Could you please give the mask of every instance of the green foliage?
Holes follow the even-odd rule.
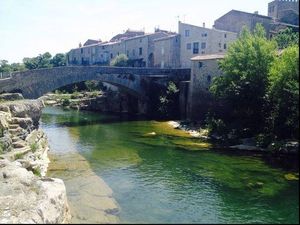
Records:
[[[95,91],[99,89],[98,88],[99,82],[97,81],[85,81],[85,85],[87,89],[87,90],[91,92],[91,91]]]
[[[70,102],[71,96],[69,95],[65,95],[64,97],[63,95],[62,101],[62,105],[65,106],[69,106],[71,101]]]
[[[160,104],[159,109],[158,107],[159,112],[167,117],[167,118],[172,117],[177,117],[179,114],[179,107],[178,109],[179,101],[179,90],[174,82],[170,81],[168,85],[166,90],[160,97],[159,95]]]
[[[24,153],[19,153],[15,154],[15,158],[14,156],[15,160],[22,159],[24,155]]]
[[[22,71],[26,70],[25,66],[23,65],[25,64],[15,63],[9,64],[7,60],[0,60],[0,72],[5,72],[3,73],[7,72]]]
[[[38,168],[33,168],[32,171],[34,175],[41,177],[41,173],[40,168],[36,167]]]
[[[31,145],[30,143],[30,148],[33,153],[37,151],[36,150],[38,149],[38,144],[36,143],[32,143]]]
[[[50,61],[50,62],[54,68],[55,67],[66,66],[66,54],[60,53],[56,54]]]
[[[292,32],[294,31],[290,28],[286,28],[286,29],[281,31],[275,36],[274,40],[277,42],[279,49],[283,49],[293,45],[299,45],[299,33],[297,32]]]
[[[244,27],[238,40],[230,45],[226,56],[220,63],[220,69],[224,72],[224,76],[214,79],[213,83],[210,90],[217,99],[225,102],[229,107],[228,114],[224,116],[223,120],[228,122],[237,121],[238,126],[237,129],[248,128],[253,132],[259,130],[264,120],[264,114],[262,110],[265,102],[265,94],[267,86],[268,76],[268,72],[276,54],[276,43],[273,41],[268,41],[266,37],[264,29],[261,24],[256,25],[253,35],[250,33],[248,29]]]
[[[125,54],[121,54],[117,56],[111,61],[110,66],[121,67],[127,67],[128,65],[128,58]]]
[[[24,57],[23,62],[26,68],[30,70],[35,69],[46,68],[50,68],[52,67],[51,60],[52,55],[48,52],[46,52],[46,53],[38,55],[37,57],[29,58],[25,58]]]
[[[267,94],[270,100],[271,110],[270,118],[269,119],[271,131],[275,133],[278,137],[284,138],[291,137],[298,138],[299,132],[299,46],[295,45],[285,49],[281,56],[277,58],[274,62],[270,71],[269,82],[270,83]]]
[[[3,143],[0,142],[0,154],[3,154],[4,150],[4,146]]]

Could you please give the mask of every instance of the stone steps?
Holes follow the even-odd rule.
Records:
[[[9,129],[15,129],[19,128],[19,125],[17,124],[9,124]]]
[[[20,148],[22,148],[26,147],[27,143],[24,141],[20,140],[16,142],[13,142],[12,145],[14,149]]]
[[[14,160],[20,159],[24,157],[27,153],[31,152],[31,149],[28,147],[22,147],[24,148],[14,149],[14,150],[3,155],[1,156],[11,161]]]

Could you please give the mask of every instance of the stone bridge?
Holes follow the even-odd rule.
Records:
[[[0,93],[5,92],[21,92],[25,98],[33,99],[41,96],[58,88],[71,84],[89,80],[95,80],[112,84],[136,96],[142,97],[147,95],[147,90],[149,93],[149,84],[154,82],[162,84],[165,84],[169,81],[186,81],[190,79],[190,69],[163,69],[149,68],[115,67],[89,66],[68,66],[62,67],[44,69],[30,70],[22,72],[13,72],[10,77],[5,79],[0,79]]]

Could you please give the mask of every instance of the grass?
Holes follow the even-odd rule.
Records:
[[[41,177],[41,173],[40,168],[33,168],[32,171],[34,175]]]
[[[38,144],[36,143],[32,143],[31,145],[30,143],[30,148],[33,153],[37,151],[36,150],[38,149]]]
[[[22,159],[24,155],[24,153],[17,153],[14,158],[16,159],[14,160]]]

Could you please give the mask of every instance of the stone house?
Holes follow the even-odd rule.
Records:
[[[187,114],[187,118],[192,120],[203,119],[204,116],[211,104],[213,104],[211,100],[211,95],[209,91],[209,88],[214,78],[222,75],[222,71],[219,68],[218,61],[225,57],[224,52],[219,54],[198,55],[192,58],[191,79],[189,84],[188,97],[187,110],[186,108]]]
[[[161,68],[179,68],[180,66],[180,35],[176,34],[157,39],[154,40],[154,67]]]
[[[182,68],[191,68],[191,58],[192,58],[200,54],[204,55],[209,54],[213,54],[226,52],[230,44],[237,39],[237,33],[222,30],[212,29],[205,28],[205,24],[203,27],[196,26],[179,22],[180,47],[180,63]]]

